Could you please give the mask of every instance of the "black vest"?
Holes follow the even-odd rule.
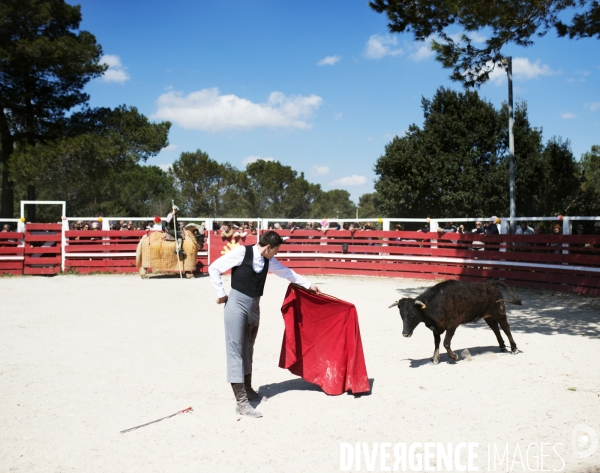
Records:
[[[264,258],[265,262],[263,269],[260,273],[255,272],[252,267],[254,250],[252,245],[247,245],[244,257],[241,265],[232,268],[232,278],[231,280],[232,288],[250,297],[255,297],[262,296],[265,283],[268,272],[269,264],[269,259]]]

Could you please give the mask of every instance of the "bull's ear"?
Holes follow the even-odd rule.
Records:
[[[397,301],[395,302],[391,305],[387,308],[391,308],[395,306],[398,306],[399,302],[400,301]]]
[[[426,304],[418,300],[415,300],[415,304],[416,306],[420,306],[423,310],[424,309],[426,308]]]

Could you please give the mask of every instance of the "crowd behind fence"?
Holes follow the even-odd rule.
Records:
[[[253,243],[265,230],[274,229],[286,239],[278,257],[300,273],[404,277],[438,279],[478,279],[496,277],[518,286],[541,287],[600,295],[600,217],[533,218],[521,219],[517,234],[509,234],[506,220],[488,219],[372,219],[298,220],[233,218],[229,219],[179,218],[181,226],[191,222],[206,224],[206,241],[196,254],[198,272],[205,272],[210,262],[235,245]],[[162,229],[164,218],[81,218],[69,217],[56,224],[28,224],[16,219],[0,221],[11,226],[0,233],[0,273],[24,274],[54,274],[61,271],[84,272],[136,272],[135,259],[137,244],[144,234]]]

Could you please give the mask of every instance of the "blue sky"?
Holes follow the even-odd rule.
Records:
[[[309,181],[321,184],[324,190],[339,188],[348,190],[356,203],[360,195],[373,191],[373,165],[393,136],[404,132],[411,123],[422,124],[421,97],[431,98],[440,85],[460,90],[460,86],[448,80],[449,73],[431,55],[426,44],[413,42],[410,35],[388,35],[386,17],[371,10],[366,1],[236,1],[220,2],[199,0],[145,1],[86,0],[78,3],[82,6],[82,28],[92,32],[103,47],[108,73],[87,86],[93,106],[131,105],[154,120],[171,120],[170,146],[147,163],[167,167],[184,151],[200,149],[219,162],[228,162],[242,170],[251,159],[274,159],[304,174]],[[555,135],[570,139],[576,158],[600,141],[600,41],[591,39],[575,41],[557,38],[553,31],[530,48],[510,47],[504,51],[513,58],[515,100],[527,100],[532,125],[543,128],[545,141]],[[503,71],[478,91],[498,108],[508,93]]]

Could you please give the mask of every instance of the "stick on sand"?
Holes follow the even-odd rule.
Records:
[[[134,427],[124,430],[120,431],[121,434],[129,432],[148,425],[170,418],[182,413],[192,412],[194,408],[190,407],[187,407],[189,408],[184,409],[173,414],[153,421]]]

